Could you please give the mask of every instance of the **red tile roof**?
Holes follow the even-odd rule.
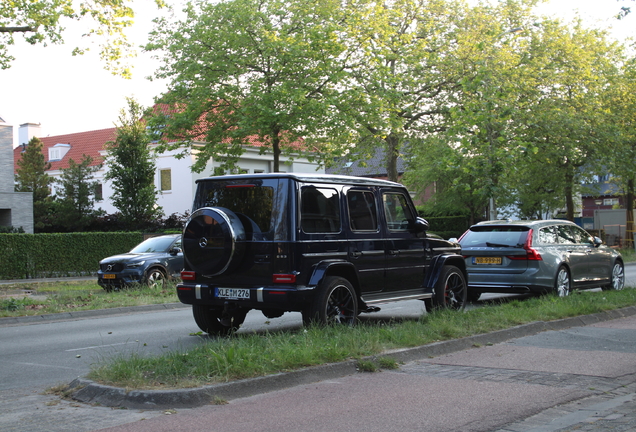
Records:
[[[57,170],[64,169],[69,167],[69,160],[73,159],[76,163],[80,163],[84,155],[92,156],[93,160],[92,166],[102,163],[102,158],[98,152],[103,149],[106,142],[115,140],[116,136],[116,128],[112,128],[47,137],[39,137],[43,144],[43,148],[42,152],[47,162],[49,157],[49,149],[57,144],[70,144],[70,149],[61,160],[51,162],[51,170]],[[18,146],[14,151],[14,173],[18,167],[17,163],[21,158],[22,146]]]

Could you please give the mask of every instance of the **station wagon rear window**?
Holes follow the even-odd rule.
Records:
[[[460,243],[465,247],[521,247],[526,243],[528,232],[531,230],[527,227],[519,226],[484,226],[482,227],[472,227],[461,239]]]

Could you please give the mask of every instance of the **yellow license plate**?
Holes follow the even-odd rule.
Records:
[[[500,257],[474,257],[474,264],[478,264],[497,265],[501,265],[502,263],[502,258]]]
[[[104,274],[103,277],[103,279],[116,279],[116,275],[114,274]]]

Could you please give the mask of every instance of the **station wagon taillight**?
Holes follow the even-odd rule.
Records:
[[[511,260],[522,260],[541,261],[542,257],[538,251],[532,247],[532,243],[533,231],[534,230],[530,229],[527,234],[526,242],[522,248],[526,251],[526,255],[516,256],[507,256]]]

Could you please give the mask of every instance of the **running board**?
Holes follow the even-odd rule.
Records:
[[[374,304],[379,304],[392,302],[406,300],[419,300],[428,299],[433,297],[433,293],[418,293],[420,294],[403,295],[401,296],[397,295],[393,297],[385,297],[373,299],[367,299],[363,297],[362,300],[365,304],[369,305]]]

